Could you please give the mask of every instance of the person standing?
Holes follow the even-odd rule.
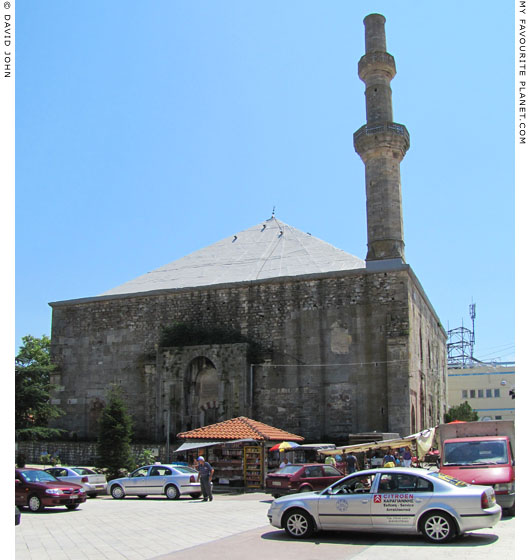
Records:
[[[199,477],[202,495],[203,495],[203,501],[213,501],[212,490],[212,481],[214,470],[210,463],[206,462],[202,456],[199,456],[197,460],[198,462],[198,467]]]
[[[412,455],[409,447],[406,447],[405,450],[402,455],[403,462],[403,466],[408,467],[410,467],[412,462]]]
[[[357,461],[356,457],[352,453],[348,453],[346,456],[345,460],[347,468],[347,474],[350,474],[356,472],[357,468]]]
[[[395,467],[395,458],[390,448],[388,448],[387,452],[384,457],[383,460],[383,466],[386,467],[392,466]]]

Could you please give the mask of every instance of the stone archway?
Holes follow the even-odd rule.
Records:
[[[188,400],[186,408],[193,427],[198,427],[218,422],[222,413],[221,406],[221,386],[218,371],[212,361],[204,356],[198,356],[189,363],[186,373],[186,381],[185,394]]]

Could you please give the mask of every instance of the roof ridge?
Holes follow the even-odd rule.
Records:
[[[254,431],[259,435],[265,439],[266,439],[266,435],[255,426],[252,425],[251,422],[264,425],[258,421],[251,419],[247,417],[241,416],[242,417],[237,417],[240,419]]]

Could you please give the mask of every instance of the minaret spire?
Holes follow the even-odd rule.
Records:
[[[365,164],[365,172],[367,207],[367,237],[368,250],[366,258],[368,268],[372,268],[376,265],[372,261],[384,260],[389,264],[400,264],[405,262],[401,192],[400,163],[410,145],[409,134],[405,126],[393,122],[392,97],[390,82],[396,74],[394,58],[386,51],[385,18],[379,14],[370,14],[364,19],[365,31],[365,47],[366,53],[360,60],[358,66],[359,77],[365,83],[366,109],[366,124],[354,133],[354,148]]]

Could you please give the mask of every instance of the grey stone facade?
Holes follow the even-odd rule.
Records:
[[[52,356],[59,369],[53,381],[60,387],[53,400],[68,412],[57,424],[84,438],[95,438],[98,418],[110,382],[121,385],[134,418],[137,437],[160,442],[166,433],[166,411],[169,410],[171,434],[233,417],[245,415],[314,440],[345,440],[349,433],[377,430],[405,435],[442,420],[446,399],[445,333],[409,266],[403,264],[399,269],[376,272],[361,270],[164,292],[159,294],[90,298],[53,304]],[[158,346],[161,329],[175,322],[192,324],[208,328],[222,326],[239,331],[260,348],[252,364],[246,343],[162,348]]]

